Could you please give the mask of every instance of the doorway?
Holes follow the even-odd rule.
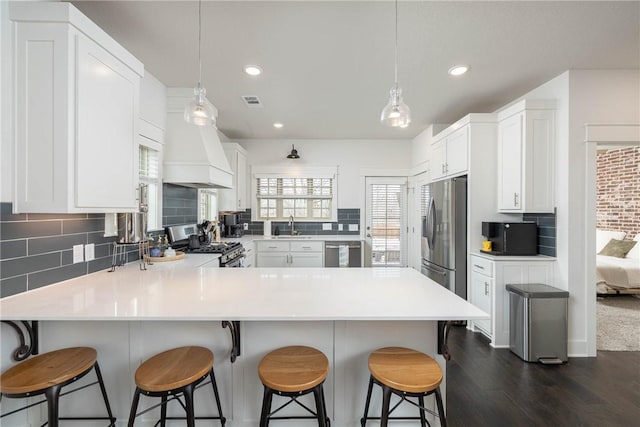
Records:
[[[407,267],[407,177],[365,177],[365,254],[364,263],[365,267]]]
[[[608,149],[618,147],[635,147],[640,146],[640,125],[618,125],[604,124],[602,125],[586,125],[586,158],[587,162],[586,169],[587,182],[585,207],[586,217],[586,231],[587,235],[585,248],[586,252],[586,265],[587,317],[587,340],[588,346],[587,351],[589,356],[596,356],[597,346],[597,334],[598,328],[597,315],[598,311],[596,285],[599,280],[596,269],[597,265],[597,252],[596,231],[598,227],[597,212],[597,149]]]

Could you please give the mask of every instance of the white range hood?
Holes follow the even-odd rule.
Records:
[[[164,149],[163,174],[163,182],[184,186],[198,188],[232,188],[232,172],[221,144],[217,129],[213,127],[203,127],[190,124],[184,121],[183,114],[184,108],[191,99],[193,92],[193,88],[167,88],[167,110],[166,137]]]

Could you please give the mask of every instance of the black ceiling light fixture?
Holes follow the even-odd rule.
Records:
[[[298,153],[293,144],[292,145],[292,149],[289,155],[287,155],[287,158],[290,159],[299,159],[300,157],[298,154]]]

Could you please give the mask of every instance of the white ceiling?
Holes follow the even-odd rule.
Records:
[[[207,88],[210,101],[219,109],[218,128],[231,139],[259,138],[344,139],[411,139],[431,123],[450,123],[470,112],[491,112],[568,69],[640,69],[640,1],[501,2],[401,1],[398,6],[399,81],[414,119],[407,129],[384,128],[378,120],[393,82],[394,6],[393,1],[203,1],[203,85]],[[168,86],[194,86],[198,79],[197,54],[197,1],[75,1],[71,2],[143,62],[146,69]],[[446,71],[457,63],[468,63],[472,68],[465,77],[451,78]],[[261,109],[248,109],[241,100],[242,95],[257,95],[265,106]],[[256,79],[242,73],[246,64],[259,64],[265,72]],[[278,130],[271,125],[278,120],[285,127]]]

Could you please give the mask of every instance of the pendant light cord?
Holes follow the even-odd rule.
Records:
[[[398,83],[398,65],[397,67],[398,61],[398,11],[397,13],[398,0],[395,0],[395,65],[394,69],[395,75],[395,85],[397,89]]]
[[[202,71],[201,50],[201,10],[202,0],[199,0],[198,5],[198,52],[199,70],[199,74],[198,87],[201,87]]]

